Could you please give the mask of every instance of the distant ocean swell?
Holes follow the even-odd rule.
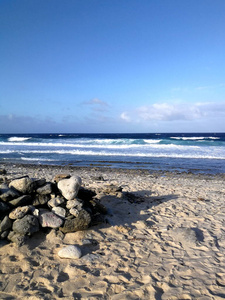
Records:
[[[19,135],[0,135],[0,161],[5,162],[14,162],[42,164],[52,164],[61,165],[68,164],[78,166],[87,166],[92,165],[117,167],[122,168],[142,168],[152,170],[166,170],[189,171],[213,173],[225,173],[225,133],[203,134],[176,134],[171,134],[41,134]]]

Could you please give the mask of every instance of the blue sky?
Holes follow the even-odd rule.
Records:
[[[224,16],[225,0],[65,0],[0,0],[0,132],[5,133],[94,132],[225,132],[225,20]]]

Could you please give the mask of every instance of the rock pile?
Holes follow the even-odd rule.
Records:
[[[67,174],[60,174],[55,176],[53,182],[48,182],[44,179],[32,178],[26,176],[14,179],[9,182],[5,179],[0,185],[0,238],[9,240],[18,244],[23,244],[26,239],[34,233],[47,227],[59,230],[64,233],[73,232],[86,229],[90,226],[100,223],[104,220],[104,216],[107,212],[106,208],[98,200],[94,191],[81,187],[81,178],[77,176],[71,176]]]

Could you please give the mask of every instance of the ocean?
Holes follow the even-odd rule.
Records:
[[[150,134],[146,133],[144,134],[0,134],[0,162],[25,163],[43,165],[43,164],[54,165],[91,166],[95,166],[115,168],[138,169],[146,169],[150,171],[171,171],[214,174],[225,173],[225,133],[160,133]]]

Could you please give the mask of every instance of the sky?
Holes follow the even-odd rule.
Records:
[[[0,0],[0,133],[123,133],[184,132],[225,132],[225,0],[66,0]]]

